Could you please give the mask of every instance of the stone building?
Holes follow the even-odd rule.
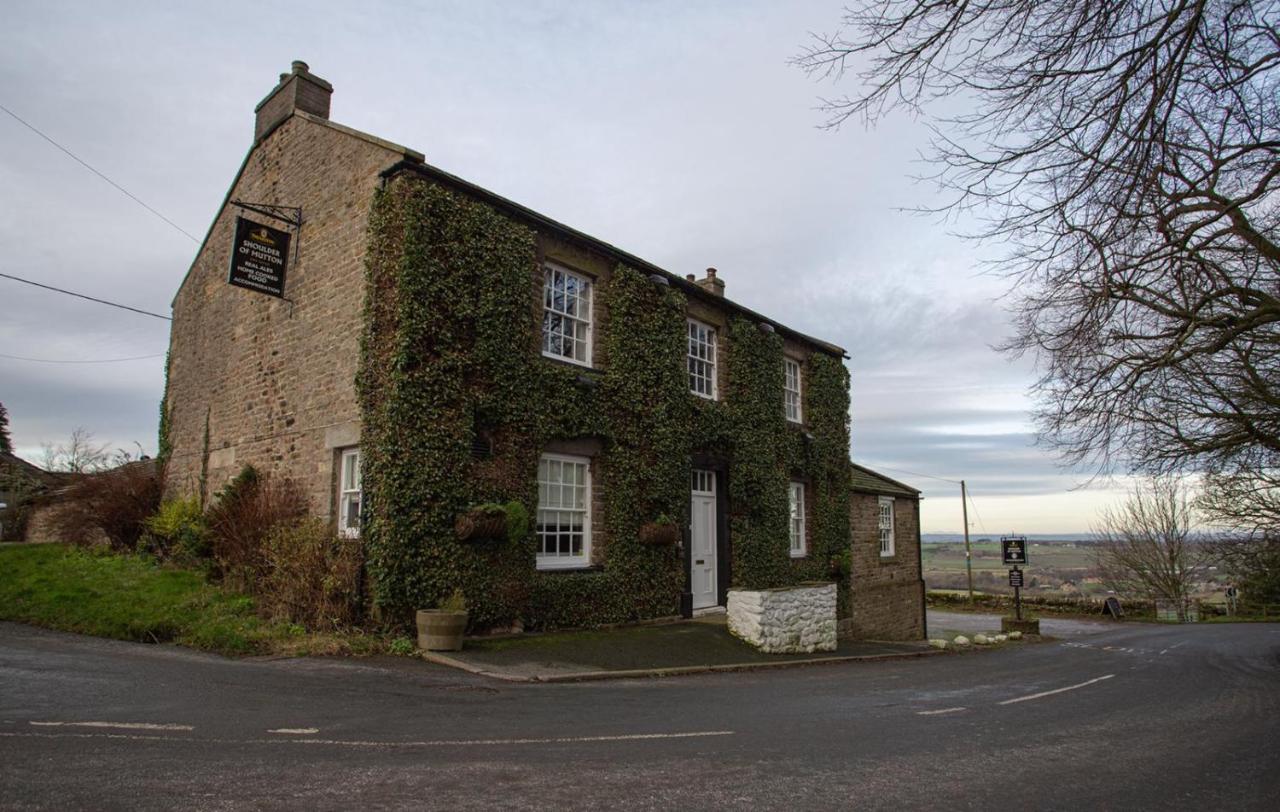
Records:
[[[843,634],[850,637],[871,637],[894,640],[922,639],[925,635],[925,584],[922,573],[919,508],[920,491],[854,463],[851,476],[850,521],[852,545],[852,571],[857,574],[853,584],[849,616],[841,621]]]
[[[315,512],[365,545],[376,602],[391,613],[430,605],[457,588],[465,592],[476,627],[593,625],[723,608],[729,586],[771,587],[837,577],[852,543],[852,574],[841,585],[841,609],[850,632],[877,638],[923,636],[922,606],[907,599],[911,568],[919,595],[918,492],[884,479],[895,508],[891,548],[868,558],[861,533],[866,478],[848,462],[848,380],[842,348],[791,329],[726,297],[724,280],[711,268],[701,277],[672,273],[434,167],[420,153],[330,121],[331,86],[297,61],[256,109],[254,141],[173,302],[167,393],[170,491],[210,497],[246,464],[301,483]],[[239,217],[291,236],[283,298],[227,284]],[[494,543],[462,539],[454,521],[483,504],[520,504],[532,519],[528,534]]]

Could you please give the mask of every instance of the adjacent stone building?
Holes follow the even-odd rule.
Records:
[[[922,639],[925,635],[925,585],[922,574],[919,508],[920,491],[854,463],[851,477],[850,521],[852,548],[853,585],[849,617],[841,620],[841,631],[844,636],[895,640]]]
[[[402,614],[462,589],[477,627],[594,625],[723,608],[729,587],[768,588],[837,579],[845,631],[876,639],[923,636],[919,575],[918,492],[884,479],[872,492],[849,461],[849,384],[842,348],[803,334],[730,300],[715,268],[700,277],[674,274],[427,164],[422,154],[328,120],[332,86],[297,61],[256,110],[255,140],[175,298],[166,399],[170,493],[200,493],[207,500],[246,464],[302,483],[314,511],[366,547],[375,600],[385,611]],[[283,299],[228,285],[233,236],[239,217],[291,234]],[[530,516],[529,531],[502,538],[470,538],[457,519],[499,507]],[[893,498],[891,551],[884,556],[865,543],[866,498],[875,509],[881,496]]]

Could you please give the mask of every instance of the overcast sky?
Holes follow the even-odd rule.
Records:
[[[959,478],[968,481],[976,510],[969,520],[977,533],[1083,531],[1114,492],[1058,467],[1052,455],[1035,447],[1026,392],[1034,373],[1031,360],[1011,361],[991,349],[1009,330],[998,301],[1005,283],[981,274],[980,257],[999,255],[1000,245],[976,246],[949,235],[947,225],[899,209],[931,202],[932,188],[909,181],[927,139],[924,124],[901,115],[869,131],[853,124],[836,133],[818,129],[817,97],[837,93],[786,64],[813,31],[833,29],[841,10],[835,2],[433,3],[74,3],[9,1],[0,33],[0,102],[190,233],[202,238],[252,140],[254,107],[296,58],[333,84],[332,119],[419,150],[434,164],[681,274],[717,266],[730,298],[850,350],[854,459],[924,490],[923,530],[960,531]],[[0,280],[0,355],[63,362],[149,357],[109,363],[48,363],[0,357],[0,392],[19,452],[36,461],[43,442],[58,442],[82,425],[102,442],[153,452],[169,323]],[[0,270],[164,314],[198,246],[9,116],[0,111]]]

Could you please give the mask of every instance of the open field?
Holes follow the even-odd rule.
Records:
[[[1029,541],[1024,594],[1058,597],[1072,597],[1106,595],[1106,587],[1095,578],[1093,560],[1094,548],[1091,543],[1062,541],[1048,542]],[[924,577],[930,590],[965,589],[967,585],[964,543],[960,542],[926,543],[922,548]],[[1012,593],[1007,584],[1008,567],[1002,563],[1000,541],[984,540],[971,542],[974,588],[985,592]]]
[[[1028,564],[1022,567],[1025,574],[1024,596],[1054,598],[1103,598],[1111,593],[1098,576],[1094,562],[1097,549],[1094,541],[1034,541],[1028,541]],[[964,543],[948,541],[922,544],[923,573],[928,589],[938,591],[967,590]],[[1011,595],[1014,591],[1008,585],[1008,567],[1002,563],[1000,541],[985,538],[971,542],[974,589],[986,593]],[[1211,568],[1193,596],[1209,603],[1224,602],[1223,592],[1227,580]]]

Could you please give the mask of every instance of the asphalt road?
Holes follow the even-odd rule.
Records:
[[[103,641],[0,623],[0,804],[5,808],[440,808],[503,807],[715,809],[724,808],[1275,809],[1280,793],[1280,625],[1118,626],[1061,640],[951,656],[678,678],[556,685],[502,684],[406,659],[233,661],[177,649]]]

